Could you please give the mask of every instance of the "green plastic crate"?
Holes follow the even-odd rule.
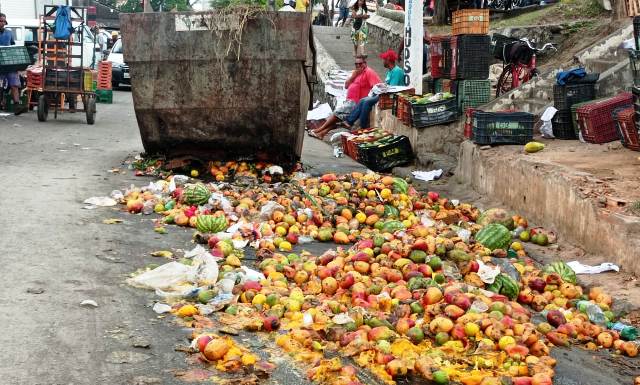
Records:
[[[458,82],[457,94],[458,100],[458,106],[461,111],[469,107],[474,108],[485,104],[490,101],[491,93],[491,85],[490,80],[463,80]]]
[[[9,112],[14,112],[14,107],[13,98],[11,94],[12,93],[7,93],[5,97],[5,101],[6,111]],[[21,104],[26,105],[28,100],[28,98],[26,94],[21,95]]]
[[[25,70],[31,63],[31,58],[26,47],[22,46],[8,46],[6,47],[0,47],[0,73],[7,73]]]
[[[97,90],[95,91],[96,95],[96,101],[97,103],[101,103],[112,104],[113,100],[113,91],[111,90]]]

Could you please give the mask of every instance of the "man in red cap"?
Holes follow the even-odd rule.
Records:
[[[369,116],[371,111],[379,99],[379,95],[371,95],[361,99],[354,109],[345,121],[346,125],[351,126],[359,119],[361,128],[370,128]],[[396,62],[398,58],[397,53],[390,49],[378,56],[383,60],[384,67],[387,68],[385,79],[385,83],[390,86],[405,86],[404,72],[403,69],[397,66]]]

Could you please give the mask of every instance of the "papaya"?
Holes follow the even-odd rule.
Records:
[[[526,153],[533,153],[538,152],[544,149],[545,145],[541,143],[533,141],[527,143],[524,148]]]

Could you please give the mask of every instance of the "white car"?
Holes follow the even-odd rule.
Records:
[[[112,62],[112,84],[113,88],[117,88],[121,84],[125,84],[130,85],[131,83],[129,68],[124,62],[123,55],[123,45],[122,40],[120,37],[113,46],[106,61]]]

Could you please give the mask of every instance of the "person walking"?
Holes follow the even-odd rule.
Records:
[[[11,93],[14,105],[14,114],[19,115],[28,110],[27,106],[21,104],[20,99],[20,93],[19,89],[21,82],[17,72],[11,72],[4,74],[0,74],[0,95],[2,90],[2,84],[6,81]],[[6,15],[0,12],[0,46],[10,46],[15,45],[15,43],[11,29],[4,29],[7,24]]]
[[[344,25],[348,19],[349,15],[349,0],[338,0],[337,5],[339,9],[339,16],[335,26],[338,27],[339,24],[342,19],[342,25],[340,26],[344,27]]]
[[[369,17],[366,0],[357,0],[353,7],[352,12],[353,24],[351,34],[351,38],[354,45],[354,57],[361,55],[365,55],[365,47],[368,37],[368,27],[366,21]]]

